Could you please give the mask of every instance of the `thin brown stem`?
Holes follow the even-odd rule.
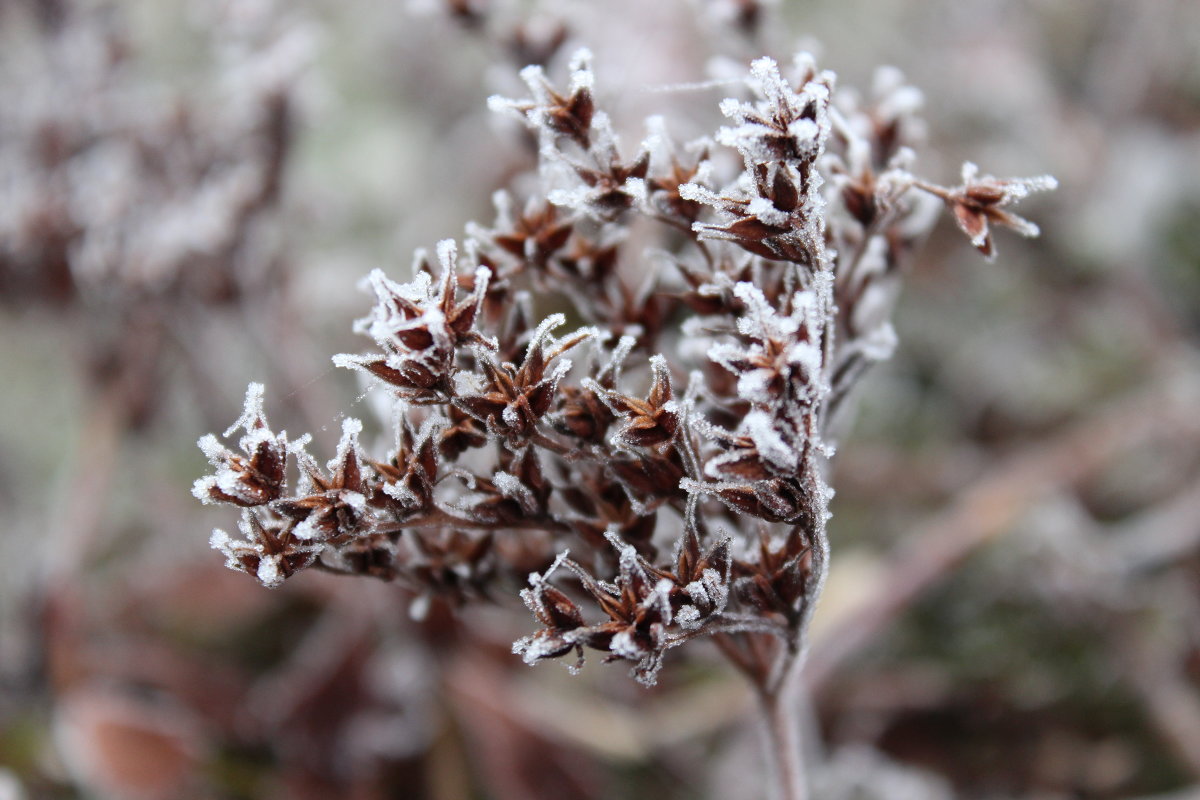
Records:
[[[784,663],[774,686],[759,688],[758,695],[772,769],[774,800],[807,800],[808,788],[804,767],[800,736],[799,716],[800,708],[796,695],[799,660],[797,652],[789,650],[783,657]]]

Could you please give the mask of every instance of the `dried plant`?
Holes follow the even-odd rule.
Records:
[[[897,341],[890,320],[900,280],[943,202],[979,251],[993,256],[992,223],[1032,236],[1037,229],[1008,210],[1022,196],[1054,187],[1054,179],[999,180],[964,166],[962,186],[947,189],[912,174],[920,95],[893,70],[881,70],[868,101],[842,89],[805,54],[784,69],[767,57],[751,64],[745,94],[719,106],[729,123],[709,139],[680,144],[657,117],[637,151],[623,149],[597,99],[588,52],[575,55],[565,87],[553,84],[539,66],[522,71],[529,98],[492,98],[491,108],[520,120],[537,142],[537,179],[496,195],[496,220],[417,258],[408,282],[371,273],[376,305],[355,329],[375,343],[370,353],[335,355],[334,364],[360,372],[387,396],[391,416],[381,421],[391,448],[379,456],[362,444],[364,424],[347,418],[335,456],[323,466],[308,451],[311,437],[275,432],[265,417],[262,385],[250,385],[243,415],[224,437],[241,433],[235,450],[213,435],[199,441],[214,470],[194,486],[199,500],[240,508],[239,537],[217,529],[210,540],[230,566],[273,588],[308,567],[399,582],[411,589],[414,614],[475,601],[500,602],[518,590],[539,627],[512,647],[527,664],[566,657],[576,670],[589,650],[628,664],[638,681],[653,686],[669,651],[708,638],[756,689],[769,732],[779,797],[805,796],[793,690],[806,645],[806,630],[828,569],[831,431],[864,369],[889,356]]]

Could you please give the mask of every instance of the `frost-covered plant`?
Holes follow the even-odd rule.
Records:
[[[335,456],[323,469],[307,451],[308,436],[293,440],[269,427],[257,383],[247,394],[238,453],[208,435],[199,443],[216,470],[194,486],[198,499],[241,508],[240,538],[218,530],[211,541],[231,566],[273,588],[308,566],[399,581],[411,587],[417,614],[434,602],[492,601],[517,588],[540,628],[512,646],[528,664],[569,656],[575,670],[589,650],[629,663],[637,680],[653,685],[669,650],[708,637],[757,689],[772,737],[782,796],[803,794],[792,704],[787,700],[828,564],[830,425],[866,366],[888,357],[897,340],[889,320],[903,269],[936,216],[926,212],[941,199],[979,250],[992,255],[989,222],[1031,235],[1037,230],[1006,208],[1031,191],[1053,188],[1053,179],[997,180],[964,167],[964,186],[944,189],[911,173],[920,94],[892,71],[882,71],[868,103],[834,88],[834,76],[802,54],[786,70],[767,57],[750,65],[747,97],[724,100],[720,109],[730,122],[712,138],[681,145],[653,118],[640,149],[625,151],[596,100],[588,53],[578,53],[562,90],[536,66],[522,71],[530,99],[492,99],[492,109],[517,117],[537,139],[540,180],[528,196],[499,193],[492,227],[470,226],[464,243],[441,242],[433,261],[420,252],[408,283],[371,274],[377,305],[357,327],[376,344],[373,352],[333,357],[379,384],[390,400],[392,449],[373,457],[360,444],[362,424],[348,419]],[[719,146],[737,152],[741,164],[716,156]]]

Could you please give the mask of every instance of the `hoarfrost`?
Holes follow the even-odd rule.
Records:
[[[270,556],[264,555],[260,560],[257,571],[256,576],[260,583],[267,588],[274,588],[280,585],[283,581],[283,577],[278,560],[278,556]]]
[[[676,614],[675,619],[682,628],[689,631],[698,629],[701,625],[701,615],[697,608],[693,605],[685,605]]]
[[[244,403],[243,413],[223,434],[223,438],[230,438],[240,427],[248,433],[257,427],[265,426],[265,415],[263,409],[263,403],[265,388],[261,383],[253,382],[248,385]]]
[[[753,410],[742,421],[740,429],[750,437],[760,455],[772,465],[785,474],[794,473],[798,465],[798,456],[797,449],[786,441],[777,429],[774,418],[763,410]]]
[[[594,87],[594,75],[591,65],[593,58],[592,52],[586,48],[580,48],[575,51],[570,60],[569,69],[571,73],[570,77],[569,90],[572,94],[582,91],[591,91]]]
[[[531,489],[522,482],[520,478],[510,473],[502,471],[496,471],[492,479],[493,483],[502,495],[518,502],[527,513],[534,513],[538,507]]]
[[[361,421],[355,418],[346,418],[342,424],[342,436],[337,447],[336,454],[327,464],[327,468],[330,472],[334,472],[342,465],[346,463],[347,458],[353,456],[360,465],[365,458],[359,446],[358,438],[364,428]]]

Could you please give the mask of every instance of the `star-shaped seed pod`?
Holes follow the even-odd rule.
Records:
[[[649,448],[671,441],[679,430],[679,409],[674,399],[669,366],[660,353],[650,359],[653,378],[646,400],[641,400],[600,386],[594,382],[589,382],[588,388],[595,392],[623,422],[613,438],[619,446],[633,448]]]
[[[482,368],[487,382],[481,392],[459,395],[455,401],[457,407],[484,423],[489,432],[506,438],[519,440],[532,434],[538,423],[552,407],[559,382],[571,368],[571,361],[560,356],[594,335],[594,329],[584,329],[560,340],[554,340],[550,332],[565,322],[564,315],[556,314],[546,319],[538,328],[529,344],[522,365],[518,368],[508,363],[497,364],[486,358],[482,359]],[[552,369],[548,369],[549,362],[559,359]]]
[[[225,503],[243,507],[262,506],[281,497],[286,487],[286,467],[289,453],[303,446],[303,440],[289,444],[286,433],[275,434],[269,427],[263,408],[264,385],[253,383],[248,387],[243,414],[223,435],[228,439],[239,427],[245,431],[239,442],[240,455],[223,446],[215,436],[208,434],[198,441],[199,446],[215,469],[215,474],[198,479],[193,486],[193,495],[206,504]]]
[[[458,299],[460,281],[457,265],[457,247],[453,240],[444,240],[437,248],[442,272],[439,284],[434,288],[429,266],[419,257],[416,277],[409,284],[399,284],[387,278],[381,270],[374,270],[368,278],[378,298],[372,314],[355,325],[357,331],[371,336],[382,349],[383,353],[363,355],[341,354],[333,358],[335,365],[364,371],[394,388],[399,396],[412,403],[425,404],[443,402],[454,393],[455,358],[459,349],[468,347],[495,350],[496,343],[475,330],[475,323],[486,296],[491,270],[480,265],[470,282],[471,292],[463,301]]]
[[[365,479],[364,468],[368,468],[357,440],[363,426],[357,419],[347,419],[343,424],[343,434],[335,457],[327,464],[328,474],[319,469],[315,460],[306,455],[299,458],[302,480],[296,496],[277,501],[273,507],[279,514],[297,522],[291,532],[296,539],[340,543],[351,539],[368,525],[367,494],[370,490]]]
[[[210,546],[224,555],[226,567],[249,574],[267,588],[276,588],[295,573],[311,565],[325,548],[319,543],[301,540],[291,534],[291,525],[281,520],[273,519],[264,520],[259,514],[249,509],[243,509],[239,525],[243,540],[236,540],[223,530],[215,529],[210,538]]]
[[[920,181],[914,182],[916,186],[942,199],[954,217],[958,226],[982,254],[990,260],[995,258],[995,250],[991,236],[990,225],[994,224],[1009,228],[1026,237],[1038,236],[1039,230],[1036,224],[1007,210],[1007,207],[1035,192],[1048,191],[1057,188],[1057,182],[1051,175],[1028,178],[1000,179],[990,175],[979,176],[977,165],[967,161],[962,167],[962,184],[953,190]]]

